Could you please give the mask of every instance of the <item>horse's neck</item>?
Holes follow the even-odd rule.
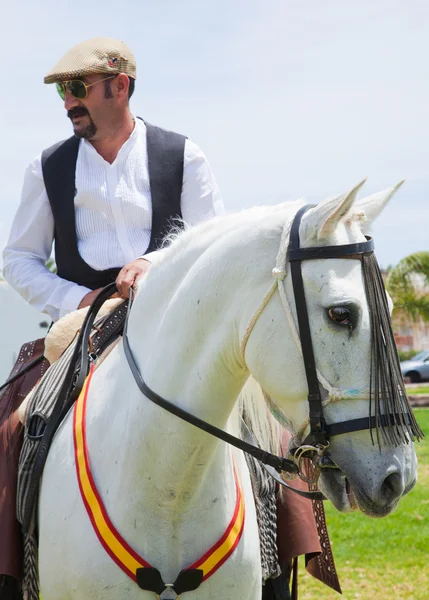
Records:
[[[238,363],[233,322],[234,309],[228,314],[227,307],[232,307],[237,300],[234,296],[236,289],[220,279],[212,283],[222,299],[222,309],[217,308],[216,299],[202,289],[208,282],[199,270],[190,270],[185,277],[170,278],[166,286],[162,274],[143,287],[135,301],[129,324],[130,345],[141,373],[146,382],[155,392],[201,418],[220,427],[225,428],[237,397],[247,375]],[[115,373],[114,388],[106,390],[111,399],[103,401],[107,416],[93,425],[101,430],[114,424],[118,435],[116,448],[103,447],[97,450],[100,456],[107,452],[126,467],[121,474],[121,490],[136,488],[136,481],[151,481],[143,494],[156,496],[159,505],[182,506],[185,498],[188,505],[197,500],[200,490],[207,486],[206,475],[211,466],[209,487],[218,485],[231,477],[231,451],[224,443],[172,415],[143,396],[136,385],[122,351],[119,347],[117,352],[100,369],[100,379],[109,378],[108,371]],[[122,398],[120,407],[115,398]]]

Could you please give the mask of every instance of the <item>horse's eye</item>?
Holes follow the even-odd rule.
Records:
[[[328,313],[331,320],[338,324],[346,326],[352,326],[350,311],[348,308],[337,306],[338,307],[333,307],[328,310]]]

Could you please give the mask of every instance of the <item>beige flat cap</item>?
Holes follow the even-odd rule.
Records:
[[[48,84],[77,78],[96,73],[116,74],[120,73],[124,73],[136,80],[136,61],[131,51],[122,41],[111,38],[94,38],[76,45],[67,52],[44,78],[44,83]]]

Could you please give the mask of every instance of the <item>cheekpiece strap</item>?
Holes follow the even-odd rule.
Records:
[[[299,229],[303,215],[316,205],[305,205],[296,214],[292,224],[287,259],[290,263],[291,273],[301,345],[309,393],[308,397],[309,407],[310,432],[304,443],[314,445],[326,445],[330,436],[357,429],[346,429],[350,427],[363,428],[368,427],[368,419],[356,421],[349,425],[327,425],[323,416],[322,400],[319,385],[314,354],[301,267],[301,261],[306,260],[337,258],[350,258],[361,259],[363,255],[369,254],[374,251],[374,243],[371,237],[367,236],[365,242],[354,243],[335,246],[328,246],[300,248]]]
[[[310,328],[301,267],[299,260],[298,258],[290,263],[291,276],[292,280],[298,325],[304,364],[309,393],[308,396],[310,419],[310,436],[314,444],[326,445],[327,441],[327,429],[323,414],[322,401],[317,374],[315,359]],[[313,205],[305,205],[296,214],[292,223],[288,251],[288,261],[292,252],[296,254],[301,251],[300,246],[299,230],[302,217]]]

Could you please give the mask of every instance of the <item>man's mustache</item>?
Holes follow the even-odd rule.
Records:
[[[67,115],[70,120],[71,119],[75,117],[81,117],[86,115],[90,116],[88,110],[84,107],[75,107],[71,109],[67,112]]]

